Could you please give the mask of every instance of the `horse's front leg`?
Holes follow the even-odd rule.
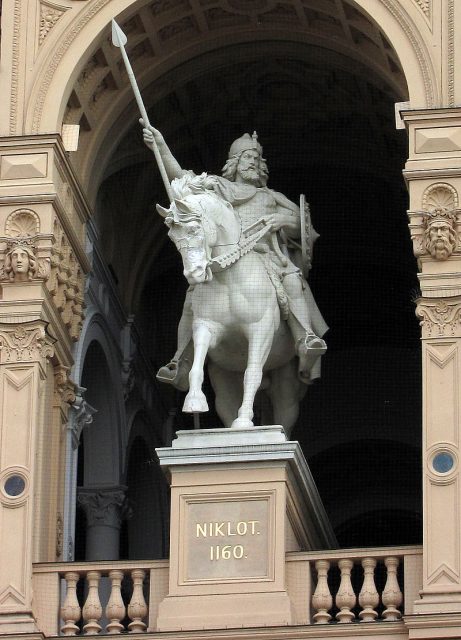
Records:
[[[263,372],[263,367],[266,361],[270,351],[275,330],[272,311],[266,312],[265,316],[260,322],[251,324],[248,329],[247,334],[249,343],[248,348],[248,357],[247,366],[244,376],[244,385],[243,402],[238,412],[238,416],[232,423],[232,428],[245,428],[254,426],[252,419],[254,414],[253,407],[256,394],[261,384]]]
[[[212,337],[212,333],[209,327],[205,324],[198,322],[194,322],[193,329],[194,357],[192,367],[189,374],[189,391],[185,399],[182,412],[193,413],[207,412],[209,410],[206,398],[202,390],[202,386],[204,377],[204,368],[205,360],[210,344]]]

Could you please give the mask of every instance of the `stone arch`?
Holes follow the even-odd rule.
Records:
[[[147,418],[142,411],[138,411],[133,417],[127,451],[126,477],[127,494],[130,516],[126,523],[126,527],[124,532],[123,549],[125,555],[131,560],[165,558],[168,554],[169,526],[169,494],[168,485],[159,464],[154,448],[161,445],[156,434],[150,426]]]
[[[26,120],[27,131],[38,133],[59,130],[73,85],[100,41],[109,35],[108,26],[111,18],[115,16],[126,22],[141,4],[133,0],[118,0],[110,3],[106,0],[94,0],[85,7],[48,51],[42,53],[42,72],[38,74],[31,95]],[[415,4],[404,11],[396,0],[354,0],[354,6],[363,11],[384,33],[388,46],[396,52],[408,84],[409,97],[413,107],[433,107],[438,105],[439,98],[432,61],[428,49],[420,32],[416,26],[422,10]],[[226,44],[252,41],[261,37],[257,33],[262,29],[255,29],[255,20],[245,25],[239,24],[232,30],[202,32],[178,53],[178,49],[169,50],[157,67],[154,75],[158,77],[184,60],[217,47],[221,32],[226,34]],[[276,29],[269,29],[261,36],[267,38],[287,38],[295,29],[279,26],[284,24],[283,15]],[[198,24],[205,19],[203,10],[199,17],[194,15],[183,17],[192,24]],[[238,4],[227,0],[221,8],[222,17]],[[131,101],[131,95],[126,85],[123,100]],[[265,3],[270,8],[274,3],[270,0]],[[245,13],[241,10],[235,12],[239,17]],[[361,34],[360,41],[366,40],[366,34]],[[329,41],[326,35],[323,39],[324,46]],[[140,84],[145,84],[141,73]],[[171,29],[177,28],[173,22]],[[113,111],[109,115],[113,121]]]
[[[77,510],[75,533],[77,559],[83,559],[83,548],[86,560],[117,559],[119,554],[119,530],[125,498],[123,480],[124,434],[123,406],[120,400],[123,396],[119,377],[113,373],[119,370],[113,348],[107,338],[108,333],[101,315],[91,313],[86,321],[80,342],[78,343],[73,375],[78,386],[84,389],[84,399],[95,411],[90,425],[81,433],[78,453],[77,494],[81,508]],[[75,490],[69,489],[66,495],[75,495]],[[98,510],[105,515],[102,519],[97,516]]]

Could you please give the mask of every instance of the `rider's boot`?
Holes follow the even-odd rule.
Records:
[[[296,352],[299,358],[298,375],[301,381],[307,384],[312,381],[312,368],[320,356],[326,352],[327,346],[324,340],[316,335],[312,328],[307,303],[303,295],[294,299],[290,298],[290,308],[291,316],[288,321],[292,334],[295,340]]]
[[[172,385],[180,391],[187,391],[189,387],[189,373],[191,369],[193,361],[192,355],[193,351],[190,343],[182,353],[176,353],[170,362],[159,369],[156,376],[159,381]]]
[[[298,375],[302,382],[306,383],[306,384],[312,381],[311,371],[318,358],[326,352],[327,346],[324,340],[315,335],[312,331],[308,331],[303,337],[297,340],[296,345],[296,351],[299,358]]]

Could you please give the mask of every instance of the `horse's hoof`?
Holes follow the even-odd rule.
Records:
[[[183,407],[183,412],[190,413],[196,413],[209,412],[208,404],[205,396],[203,392],[202,392],[191,394],[190,392],[186,397]]]
[[[254,424],[250,419],[246,418],[236,418],[232,423],[231,428],[236,429],[243,429],[250,428],[254,427]]]

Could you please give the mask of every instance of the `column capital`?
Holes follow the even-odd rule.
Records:
[[[129,509],[126,496],[127,486],[120,485],[115,487],[94,487],[88,488],[84,487],[78,488],[78,503],[84,508],[87,519],[87,527],[104,526],[119,529],[123,519],[129,516]]]
[[[28,321],[15,324],[0,323],[0,364],[28,363],[37,362],[44,366],[46,359],[51,358],[54,354],[54,350],[53,345],[55,341],[47,332],[47,323],[41,320]]]
[[[416,314],[421,319],[422,335],[423,338],[461,338],[461,296],[456,296],[451,298],[420,298],[417,303]]]

